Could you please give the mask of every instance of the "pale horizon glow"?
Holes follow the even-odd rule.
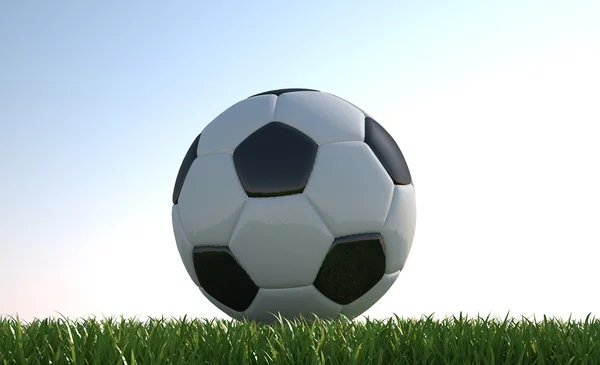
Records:
[[[305,2],[300,9],[281,2],[262,5],[181,5],[164,8],[149,3],[106,5],[61,2],[39,4],[37,9],[18,2],[0,4],[0,241],[0,316],[17,314],[25,320],[62,314],[69,317],[108,316],[227,317],[205,299],[187,275],[176,248],[170,218],[172,188],[183,156],[195,136],[221,111],[248,95],[275,88],[304,87],[335,93],[368,111],[393,135],[403,151],[414,178],[418,213],[415,240],[405,268],[392,288],[366,315],[374,318],[469,314],[583,318],[589,313],[598,316],[600,267],[600,141],[600,2],[531,1],[524,4],[515,0],[496,5],[464,0],[451,6],[445,2],[377,2],[361,6],[338,2]]]

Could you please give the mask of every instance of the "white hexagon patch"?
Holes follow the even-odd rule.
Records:
[[[383,226],[388,213],[393,193],[393,182],[370,148],[364,142],[341,142],[320,146],[317,155],[311,177],[304,192],[332,233],[337,237],[355,234],[379,232]]]
[[[190,277],[194,283],[198,286],[200,286],[195,270],[193,259],[193,247],[188,241],[185,233],[181,224],[180,216],[178,210],[178,206],[174,205],[172,208],[172,222],[176,244],[181,258],[185,268]]]
[[[261,198],[252,198],[248,200],[241,214],[229,244],[230,249],[240,264],[257,285],[262,288],[285,288],[309,285],[313,282],[328,251],[333,241],[332,235],[303,195],[302,194],[279,197]]]
[[[208,245],[226,245],[230,238],[240,213],[247,199],[246,194],[240,183],[236,172],[231,154],[213,154],[198,157],[192,164],[182,188],[178,204],[181,223],[189,243],[193,246]]]
[[[274,120],[283,122],[301,131],[310,137],[318,144],[345,141],[363,141],[365,134],[364,120],[365,116],[360,110],[343,100],[330,94],[311,91],[300,91],[283,94],[278,98],[274,114]]]
[[[396,185],[394,188],[394,194],[387,218],[383,228],[380,232],[383,238],[384,242],[386,257],[386,273],[390,273],[399,271],[403,269],[411,248],[415,232],[416,224],[416,210],[415,191],[413,185]]]
[[[259,289],[258,293],[252,304],[244,313],[248,319],[269,323],[277,320],[276,316],[279,315],[290,320],[302,317],[309,320],[315,318],[315,314],[318,318],[335,318],[340,312],[342,306],[333,302],[324,296],[313,286],[308,286],[284,289]]]

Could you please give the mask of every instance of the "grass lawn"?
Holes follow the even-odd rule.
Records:
[[[584,321],[545,319],[538,320],[517,319],[469,318],[460,316],[441,320],[425,317],[418,319],[394,318],[382,321],[349,321],[344,319],[288,322],[284,320],[271,325],[218,320],[162,319],[141,320],[122,318],[68,320],[63,318],[36,320],[30,323],[24,323],[12,317],[0,317],[0,364],[99,364],[103,365],[124,364],[217,364],[297,364],[301,365],[320,364],[507,364],[600,364],[600,321],[589,316]]]

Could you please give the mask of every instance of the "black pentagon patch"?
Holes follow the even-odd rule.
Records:
[[[357,300],[378,283],[385,273],[385,255],[382,236],[378,233],[370,233],[342,237],[335,239],[321,267],[313,284],[322,294],[338,304],[345,305]]]
[[[201,134],[200,133],[192,143],[185,156],[180,167],[176,180],[174,188],[172,200],[174,204],[178,204],[178,199],[180,194],[186,177],[194,161],[197,157],[197,150]]]
[[[308,91],[319,92],[319,90],[300,88],[289,88],[285,89],[280,89],[272,90],[253,95],[247,98],[251,98],[256,96],[267,95],[274,95],[279,96],[282,94],[291,92]]]
[[[318,145],[308,136],[289,125],[279,122],[270,122],[250,135],[234,150],[233,158],[237,173],[241,183],[249,197],[260,197],[281,196],[302,193],[308,181],[315,161]]]
[[[254,299],[258,291],[258,287],[236,260],[228,247],[218,246],[205,246],[203,247],[194,247],[193,252],[193,261],[196,274],[202,288],[215,299],[226,306],[236,311],[242,312],[248,308]]]
[[[370,147],[390,176],[395,185],[406,185],[411,184],[412,180],[408,166],[400,149],[390,134],[378,123],[370,117],[365,117],[365,143]]]

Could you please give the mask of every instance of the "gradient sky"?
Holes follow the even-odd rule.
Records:
[[[370,112],[395,137],[409,163],[417,192],[418,222],[414,244],[403,273],[387,295],[365,314],[374,317],[467,314],[581,316],[600,310],[600,30],[600,2],[596,0],[424,1],[289,1],[182,2],[130,1],[77,2],[73,1],[32,2],[0,0],[0,315],[18,313],[24,319],[62,314],[70,317],[112,315],[224,317],[197,290],[184,269],[173,238],[170,215],[172,187],[182,159],[192,140],[216,115],[239,100],[261,91],[289,87],[315,88],[337,94]]]

